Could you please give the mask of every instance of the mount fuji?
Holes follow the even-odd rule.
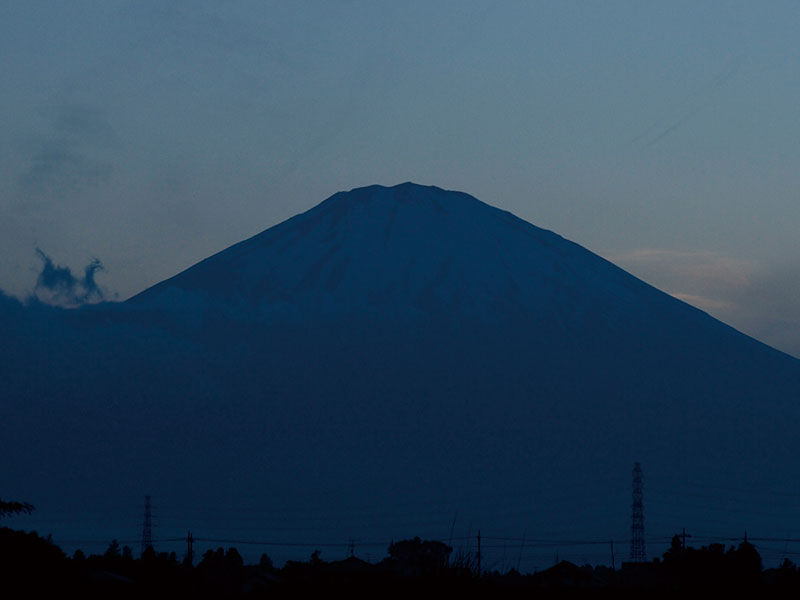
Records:
[[[335,194],[315,207],[215,255],[123,302],[67,311],[20,306],[5,298],[0,309],[0,392],[6,417],[0,423],[0,450],[12,458],[3,468],[4,495],[33,502],[56,539],[136,535],[137,515],[119,511],[149,493],[163,509],[160,519],[164,539],[191,530],[200,537],[313,543],[377,543],[411,536],[468,541],[478,528],[486,535],[572,540],[625,539],[630,535],[630,469],[637,460],[644,467],[647,532],[666,537],[684,527],[728,536],[745,531],[784,536],[800,526],[800,518],[772,502],[770,494],[800,497],[800,483],[786,475],[800,467],[800,362],[749,337],[641,281],[580,246],[462,193],[408,183],[392,187],[373,186]],[[522,570],[548,565],[552,549],[527,549]],[[604,563],[608,559],[578,545],[562,549],[562,557]],[[731,506],[731,490],[765,490],[767,496],[743,492]],[[277,552],[308,554],[301,545],[283,547]]]

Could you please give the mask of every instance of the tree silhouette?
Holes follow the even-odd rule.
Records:
[[[11,514],[23,513],[30,514],[35,508],[34,506],[26,502],[6,501],[0,500],[0,518],[4,517]]]
[[[120,547],[118,541],[114,538],[110,543],[104,554],[105,557],[110,558],[115,558],[120,556]]]
[[[273,561],[266,553],[262,553],[259,562],[259,567],[265,570],[271,570],[273,567]]]
[[[452,551],[451,547],[439,541],[422,541],[418,536],[410,540],[404,540],[393,543],[388,547],[389,560],[395,564],[402,571],[408,574],[420,575],[424,576],[439,573],[447,567],[449,557]]]

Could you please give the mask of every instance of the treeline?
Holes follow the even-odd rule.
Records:
[[[602,597],[643,591],[710,592],[800,592],[800,571],[787,559],[778,569],[764,569],[757,549],[746,540],[734,548],[715,543],[701,548],[685,547],[677,535],[664,556],[647,563],[625,563],[617,570],[604,566],[577,565],[564,561],[536,574],[521,574],[515,570],[477,573],[475,555],[452,556],[452,548],[439,541],[405,540],[390,544],[385,558],[374,565],[354,557],[327,563],[316,550],[307,561],[290,561],[277,569],[265,553],[257,564],[245,564],[236,548],[210,550],[194,561],[149,549],[136,559],[130,549],[112,541],[105,552],[87,556],[79,549],[71,558],[49,540],[34,534],[0,527],[0,595],[11,598],[13,593],[35,598],[43,593],[79,592],[83,597],[103,596],[114,597],[263,597],[302,593],[329,593],[334,590],[380,594],[431,591],[446,593],[481,590],[491,594],[538,596],[576,592]]]

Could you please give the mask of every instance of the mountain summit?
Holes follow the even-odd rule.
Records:
[[[558,271],[569,272],[584,252],[551,233],[535,227],[507,213],[487,205],[466,194],[407,183],[392,187],[373,186],[337,193],[314,208],[215,255],[134,298],[131,303],[157,302],[156,298],[174,295],[186,302],[186,295],[239,304],[260,312],[283,307],[306,313],[376,312],[405,313],[488,313],[502,308],[531,307],[546,289],[552,292]]]
[[[720,524],[717,507],[727,502],[730,487],[780,491],[786,498],[800,496],[800,483],[785,475],[799,468],[800,363],[646,284],[576,244],[462,193],[404,183],[394,187],[373,186],[335,194],[314,208],[227,249],[119,305],[100,305],[77,311],[15,310],[0,314],[0,393],[6,418],[0,420],[0,451],[16,458],[3,478],[7,494],[70,516],[62,534],[81,540],[87,531],[75,529],[89,498],[100,497],[119,507],[148,492],[172,510],[172,526],[162,519],[166,539],[202,529],[241,539],[288,539],[300,547],[350,538],[383,539],[468,537],[478,529],[501,537],[527,530],[532,538],[624,540],[630,531],[630,466],[637,461],[646,469],[645,504],[648,529],[667,536],[682,527],[728,537],[745,530],[784,537],[795,512],[764,511],[763,498],[747,496],[734,506],[739,519]],[[706,501],[683,501],[700,487]],[[107,530],[103,538],[125,537],[123,530]],[[219,516],[217,506],[243,507]],[[606,555],[576,560],[607,561]]]
[[[223,307],[253,316],[286,318],[325,314],[442,315],[490,319],[535,316],[564,320],[590,311],[596,314],[645,311],[655,304],[679,304],[580,246],[463,193],[407,183],[392,187],[372,186],[337,193],[310,210],[231,247],[130,299],[131,305],[184,309],[188,306]]]

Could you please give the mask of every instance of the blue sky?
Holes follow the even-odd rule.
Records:
[[[800,4],[789,2],[461,2],[0,2],[0,288],[20,296],[31,293],[42,265],[35,248],[79,272],[96,256],[106,267],[96,278],[109,297],[125,298],[238,241],[309,208],[335,192],[375,183],[387,185],[408,181],[461,190],[584,245],[642,278],[771,344],[800,357],[800,169],[800,44]]]

